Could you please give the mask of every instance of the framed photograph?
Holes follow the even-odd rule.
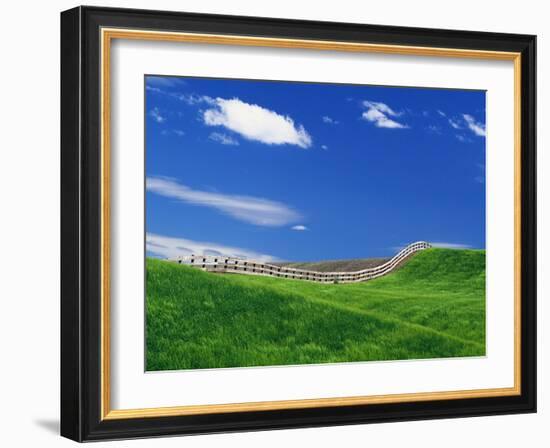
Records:
[[[62,222],[61,434],[78,441],[536,412],[536,351],[535,36],[88,7],[80,7],[61,13],[61,120]]]

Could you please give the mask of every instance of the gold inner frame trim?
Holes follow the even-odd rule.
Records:
[[[131,29],[101,28],[101,35],[101,232],[101,376],[101,420],[193,415],[270,410],[303,409],[311,408],[390,403],[510,396],[521,394],[521,154],[521,53],[462,49],[345,42],[315,40],[271,38],[208,34],[150,31]],[[361,396],[253,402],[130,409],[111,409],[110,368],[110,230],[110,128],[111,124],[110,109],[110,52],[112,39],[121,39],[262,47],[387,54],[436,57],[448,57],[513,61],[514,65],[514,387],[502,388]]]

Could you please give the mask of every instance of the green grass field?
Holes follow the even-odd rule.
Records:
[[[417,254],[396,272],[369,282],[350,284],[324,284],[295,280],[233,274],[214,274],[156,259],[147,259],[146,338],[147,370],[167,370],[388,360],[478,356],[485,354],[485,251],[470,250],[428,249]]]

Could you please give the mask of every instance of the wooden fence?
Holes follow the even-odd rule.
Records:
[[[230,257],[193,255],[171,258],[169,261],[196,267],[207,272],[222,273],[233,273],[255,275],[260,275],[283,278],[304,280],[325,283],[350,283],[367,281],[388,274],[393,270],[406,258],[414,253],[432,247],[429,243],[421,241],[410,244],[400,251],[388,261],[378,266],[353,272],[321,272],[274,265],[261,262]]]

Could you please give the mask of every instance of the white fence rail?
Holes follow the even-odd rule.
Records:
[[[170,258],[169,261],[196,267],[207,272],[222,273],[233,273],[255,275],[260,275],[283,278],[304,280],[325,283],[350,283],[367,281],[387,274],[394,270],[403,260],[414,253],[432,247],[429,243],[421,241],[410,244],[382,265],[353,272],[321,272],[274,265],[261,262],[230,257],[193,255]]]

